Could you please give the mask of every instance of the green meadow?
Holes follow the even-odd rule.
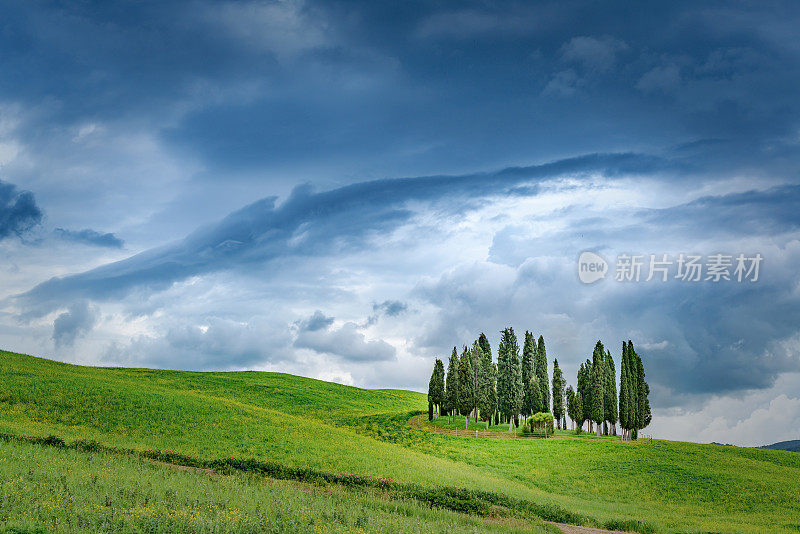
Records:
[[[426,395],[398,390],[366,390],[284,374],[255,372],[211,373],[82,367],[0,351],[0,432],[17,436],[58,436],[66,441],[95,440],[104,446],[144,451],[169,451],[210,461],[222,458],[252,459],[333,473],[348,473],[388,479],[419,488],[457,487],[511,498],[526,510],[556,510],[577,523],[660,532],[800,532],[800,455],[790,452],[665,441],[627,442],[560,431],[549,439],[494,439],[443,434],[410,425],[408,419],[427,410]],[[437,504],[385,494],[379,490],[276,480],[245,473],[217,474],[194,470],[179,470],[131,455],[105,451],[91,452],[10,441],[0,444],[0,525],[25,529],[150,531],[149,525],[168,531],[251,531],[302,532],[351,531],[454,532],[493,529],[543,531],[548,528],[532,513],[484,515],[457,513]],[[463,429],[463,423],[435,422],[440,425]],[[306,510],[307,520],[297,518],[297,510]]]

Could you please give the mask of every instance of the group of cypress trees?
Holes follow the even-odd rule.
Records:
[[[629,339],[627,343],[623,342],[620,382],[619,407],[619,414],[620,424],[623,430],[623,439],[637,439],[638,431],[648,426],[652,419],[650,405],[648,397],[649,393],[649,386],[646,381],[644,369],[641,357],[634,350],[633,344]]]
[[[501,332],[497,363],[493,359],[488,339],[483,332],[470,348],[464,346],[460,355],[454,346],[446,371],[442,360],[436,359],[429,384],[429,417],[463,415],[467,429],[470,419],[486,421],[486,425],[508,423],[511,432],[521,416],[526,418],[537,413],[551,412],[551,390],[548,378],[546,350],[543,335],[536,340],[531,332],[526,331],[521,356],[518,341],[513,329],[509,327]],[[630,340],[623,343],[619,395],[617,391],[615,364],[611,354],[599,340],[596,344],[591,358],[582,363],[578,372],[576,388],[568,387],[556,359],[553,363],[552,388],[552,415],[559,429],[565,428],[567,414],[578,432],[586,421],[588,432],[616,435],[617,421],[622,428],[622,439],[637,439],[638,431],[648,426],[652,418],[648,397],[649,391],[642,361]]]
[[[551,411],[551,391],[548,377],[546,352],[544,339],[541,335],[537,341],[532,333],[526,331],[522,355],[514,329],[510,327],[501,332],[497,363],[494,364],[488,338],[482,333],[470,348],[464,346],[460,355],[454,346],[446,372],[442,361],[437,358],[429,384],[429,418],[433,418],[434,414],[451,416],[458,414],[464,416],[467,429],[471,418],[486,421],[487,429],[490,424],[509,423],[509,432],[518,424],[520,415],[525,418],[537,413]],[[553,395],[553,415],[560,429],[564,427],[564,380],[556,359],[554,366],[552,391]]]
[[[616,435],[616,422],[621,423],[623,439],[636,439],[638,431],[648,426],[652,418],[648,396],[650,387],[646,383],[642,360],[633,348],[633,342],[623,342],[619,392],[617,397],[616,372],[611,352],[605,349],[601,341],[596,344],[591,358],[582,363],[578,371],[576,391],[570,386],[567,391],[567,412],[577,431],[586,422],[588,431],[592,432],[593,426],[598,436],[602,433]]]

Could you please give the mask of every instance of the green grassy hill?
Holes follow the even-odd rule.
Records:
[[[139,450],[167,450],[206,460],[230,457],[249,458],[329,472],[385,477],[422,488],[455,486],[498,493],[544,510],[561,510],[580,521],[609,526],[638,526],[639,530],[695,532],[798,532],[800,523],[800,455],[787,452],[653,440],[651,444],[580,438],[537,440],[472,438],[446,435],[412,427],[408,418],[428,407],[424,394],[392,390],[365,390],[280,373],[205,373],[74,366],[0,351],[0,433],[96,440],[104,445]],[[362,497],[370,510],[382,499],[367,492]],[[447,512],[455,517],[453,531],[468,524],[471,519]],[[426,508],[418,504],[402,503],[413,515]],[[83,452],[57,450],[35,454],[79,455]],[[4,447],[21,447],[30,455],[33,445],[5,443]],[[8,482],[6,471],[0,470],[4,489]],[[534,518],[528,528],[544,528]],[[251,483],[240,478],[223,484]],[[179,476],[207,477],[195,472]],[[449,520],[442,516],[433,517],[432,522]],[[136,479],[133,466],[127,479]],[[149,474],[154,467],[138,468]],[[0,500],[0,521],[5,510]],[[123,461],[112,453],[110,461]]]

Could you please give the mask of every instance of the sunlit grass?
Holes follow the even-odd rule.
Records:
[[[622,442],[617,438],[558,430],[554,438],[529,440],[459,437],[411,428],[408,418],[427,409],[426,396],[412,392],[364,390],[289,375],[270,373],[206,373],[77,367],[0,351],[0,431],[26,435],[56,434],[68,439],[95,439],[105,444],[144,449],[167,449],[207,458],[252,457],[333,472],[358,473],[433,486],[448,485],[495,491],[544,504],[551,503],[602,522],[630,519],[642,520],[663,531],[788,532],[800,530],[800,455],[789,452],[726,447],[654,440],[652,444]],[[464,421],[447,422],[436,422],[462,430]],[[507,433],[507,425],[499,425],[491,430]],[[473,423],[472,429],[485,430],[485,423]]]
[[[344,489],[278,481],[252,476],[210,476],[203,472],[177,470],[138,459],[101,453],[87,453],[20,443],[0,441],[0,527],[61,532],[85,531],[90,532],[290,532],[326,533],[343,532],[411,533],[444,532],[506,531],[501,527],[509,525],[519,532],[548,532],[541,521],[508,519],[493,521],[425,507],[411,501],[388,500],[369,492],[356,493]]]

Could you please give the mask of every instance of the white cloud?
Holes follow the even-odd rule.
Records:
[[[301,0],[284,0],[282,1],[255,1],[217,4],[211,3],[204,14],[206,20],[212,27],[219,28],[245,45],[261,51],[273,53],[280,61],[289,61],[306,51],[333,44],[333,39],[324,21],[311,17],[305,9],[305,3]]]
[[[619,54],[629,48],[622,40],[607,36],[600,37],[578,36],[573,38],[561,47],[561,56],[564,61],[578,64],[589,70],[606,71],[613,67]]]

